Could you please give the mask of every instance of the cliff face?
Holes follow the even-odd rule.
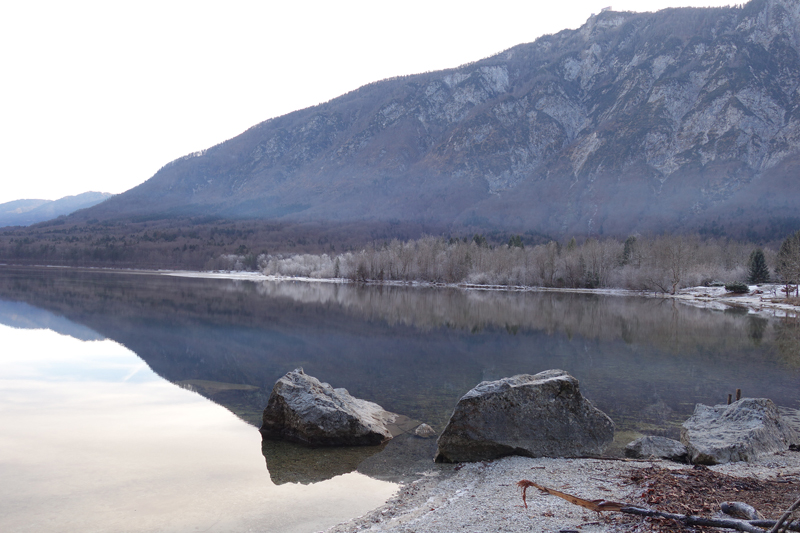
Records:
[[[672,9],[646,14],[607,12],[591,17],[579,30],[560,32],[457,69],[405,77],[371,84],[327,103],[267,121],[220,145],[170,163],[144,184],[97,207],[88,216],[208,214],[292,220],[416,220],[445,225],[561,233],[610,233],[699,228],[710,224],[766,228],[777,219],[795,217],[800,204],[796,174],[800,161],[800,4],[795,0],[754,0],[740,8]]]

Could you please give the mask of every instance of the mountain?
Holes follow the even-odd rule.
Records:
[[[605,12],[592,16],[581,28],[539,38],[480,61],[449,70],[402,77],[373,83],[326,103],[266,121],[221,144],[171,162],[143,184],[74,217],[80,219],[149,219],[204,216],[264,219],[285,222],[426,223],[436,227],[497,229],[546,233],[552,236],[696,230],[713,227],[758,233],[798,221],[797,175],[800,163],[800,4],[795,0],[754,0],[740,7],[667,9],[655,13]]]
[[[53,219],[59,216],[69,214],[79,210],[94,206],[111,197],[111,193],[87,192],[78,195],[64,197],[55,201],[45,200],[18,200],[0,204],[0,227],[9,226],[26,226]]]

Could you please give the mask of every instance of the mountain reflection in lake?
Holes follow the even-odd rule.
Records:
[[[32,326],[20,306],[0,305],[0,320],[23,319],[27,330],[0,325],[0,343],[3,347],[0,369],[0,446],[3,452],[0,461],[0,532],[211,531],[287,531],[305,533],[326,528],[380,505],[397,487],[353,472],[312,486],[296,485],[275,486],[264,472],[259,433],[224,408],[158,377],[133,353],[111,340],[82,341]],[[51,316],[54,322],[64,327],[64,321]]]
[[[255,282],[195,279],[156,275],[2,268],[0,272],[0,300],[51,313],[123,345],[141,358],[159,376],[211,399],[256,426],[275,380],[288,371],[301,366],[307,373],[386,408],[443,429],[458,398],[481,381],[554,368],[564,369],[579,379],[583,393],[615,421],[621,442],[639,433],[678,436],[679,424],[692,412],[695,403],[721,403],[739,387],[746,396],[769,397],[783,407],[799,408],[800,335],[796,321],[767,320],[738,312],[716,312],[683,306],[670,300],[554,293],[522,293],[282,282]],[[375,454],[352,460],[359,470],[377,478],[398,480],[430,466],[435,442],[404,439]],[[309,482],[327,477],[301,473],[304,450],[275,444],[260,458],[280,471],[278,482]],[[0,322],[8,323],[10,314],[0,306]]]

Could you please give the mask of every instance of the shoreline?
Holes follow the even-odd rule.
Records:
[[[724,287],[709,287],[701,286],[684,288],[674,294],[615,288],[593,289],[471,284],[467,283],[438,283],[418,281],[369,281],[365,285],[380,286],[422,288],[445,288],[469,291],[522,292],[544,292],[600,295],[626,297],[638,297],[660,299],[671,299],[683,304],[695,307],[722,311],[737,308],[744,309],[756,315],[775,318],[800,317],[800,306],[785,302],[778,294],[784,285],[775,283],[751,285],[748,294],[735,294],[726,292]],[[352,284],[357,283],[345,278],[318,278],[270,275],[253,272],[205,272],[183,271],[154,271],[163,275],[210,279],[227,279],[257,281],[317,283],[336,284]]]
[[[418,281],[391,281],[369,281],[363,284],[371,286],[425,288],[444,288],[468,291],[515,292],[548,292],[662,299],[670,299],[685,305],[721,311],[739,308],[755,315],[772,318],[800,318],[800,306],[786,302],[779,294],[784,285],[776,283],[749,285],[750,291],[745,294],[727,293],[723,287],[709,287],[701,286],[684,288],[673,294],[650,291],[613,288],[592,289],[582,288],[567,288],[508,285],[488,285],[465,283],[442,283]],[[244,281],[298,282],[348,285],[357,283],[346,278],[316,278],[297,276],[280,276],[248,271],[201,271],[154,269],[133,269],[98,267],[80,267],[53,265],[22,265],[0,264],[0,268],[38,268],[141,275],[156,275],[205,279],[222,279]]]
[[[488,462],[464,463],[452,475],[429,471],[416,481],[400,485],[396,494],[383,505],[366,514],[328,529],[324,533],[353,533],[358,531],[404,533],[436,533],[444,531],[492,532],[500,531],[509,533],[567,531],[597,532],[650,531],[647,520],[611,511],[600,515],[559,498],[531,489],[527,491],[527,509],[523,506],[522,494],[516,483],[524,478],[587,500],[598,499],[620,502],[640,507],[652,507],[642,501],[642,488],[632,483],[628,477],[636,469],[654,467],[670,470],[691,470],[694,466],[662,460],[625,460],[550,458],[531,458],[512,456]],[[708,467],[711,471],[736,477],[764,480],[787,480],[800,481],[800,452],[787,451],[765,457],[749,463],[730,463]]]

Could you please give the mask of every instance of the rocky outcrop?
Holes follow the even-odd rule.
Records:
[[[166,165],[149,181],[78,216],[88,219],[150,214],[211,214],[228,217],[254,217],[292,221],[421,221],[438,226],[471,226],[558,234],[615,233],[701,227],[712,222],[756,231],[753,218],[795,217],[800,204],[794,181],[800,161],[800,94],[800,11],[795,0],[754,0],[742,6],[708,9],[668,9],[656,13],[604,12],[592,17],[580,28],[549,35],[459,68],[392,79],[370,84],[326,103],[269,120],[224,143]]]
[[[680,442],[668,438],[657,436],[646,436],[635,440],[628,444],[625,449],[625,455],[630,458],[645,459],[653,457],[666,459],[678,462],[686,462],[687,458],[687,447]]]
[[[519,375],[495,381],[482,382],[459,400],[447,426],[439,438],[435,461],[440,462],[463,462],[487,460],[509,455],[561,457],[598,454],[613,440],[614,424],[609,417],[597,409],[580,394],[578,380],[562,370],[549,370],[535,375]]]
[[[400,415],[385,411],[377,404],[352,397],[345,388],[335,389],[330,385],[308,375],[300,368],[286,374],[275,385],[263,414],[261,432],[264,439],[285,440],[315,446],[347,446],[378,445],[392,438],[391,426],[397,423]]]
[[[793,428],[783,420],[778,409],[771,400],[763,398],[745,398],[728,405],[707,406],[702,404],[696,405],[694,413],[683,425],[681,433],[681,441],[687,446],[690,462],[698,464],[717,464],[740,461],[751,461],[768,454],[788,450],[790,446],[800,442],[800,438]]]

